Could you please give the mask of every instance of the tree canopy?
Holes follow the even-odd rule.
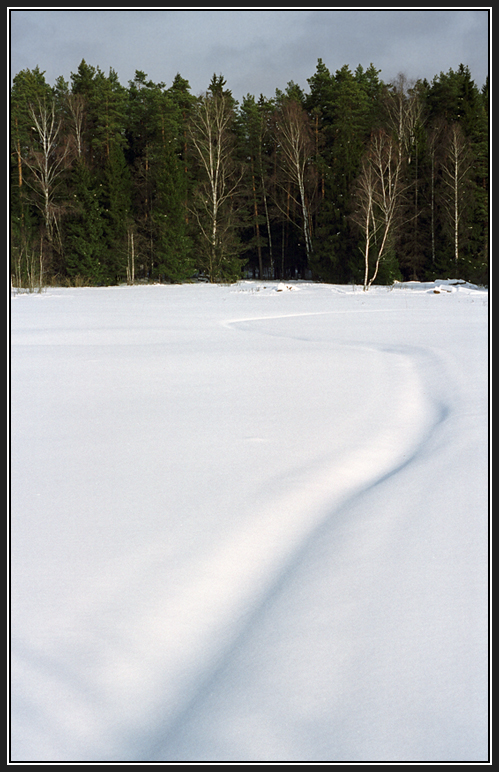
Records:
[[[374,65],[352,71],[346,64],[333,74],[320,58],[305,90],[292,81],[272,98],[247,94],[239,105],[221,73],[212,75],[205,94],[193,96],[188,82],[178,73],[170,86],[153,82],[141,71],[124,87],[113,69],[107,74],[83,60],[67,82],[61,76],[52,87],[39,68],[18,72],[13,79],[10,107],[11,175],[11,272],[14,285],[53,283],[115,284],[126,281],[183,282],[202,276],[211,281],[235,281],[243,275],[265,278],[306,278],[330,282],[384,282],[452,276],[484,284],[488,278],[489,144],[488,82],[479,90],[465,65],[427,80],[412,82],[402,74],[392,83],[384,83]]]

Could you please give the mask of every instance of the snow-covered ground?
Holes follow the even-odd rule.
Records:
[[[233,286],[200,285],[62,289],[13,296],[11,309],[11,471],[12,760],[133,761],[486,761],[488,748],[488,292],[466,285],[414,283],[370,289],[299,283],[242,282]]]

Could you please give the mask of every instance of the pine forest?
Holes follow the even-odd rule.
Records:
[[[488,82],[478,88],[465,65],[421,82],[402,74],[392,83],[384,83],[375,67],[351,69],[346,65],[333,74],[320,59],[305,91],[292,81],[272,98],[247,96],[237,103],[222,75],[214,75],[204,95],[192,95],[188,81],[177,74],[171,86],[152,82],[144,72],[138,71],[125,88],[113,69],[108,75],[83,60],[68,82],[61,77],[50,87],[40,69],[19,71],[12,80],[10,111],[10,152],[11,280],[14,287],[114,285],[124,283],[234,282],[241,278],[299,279],[364,286],[451,277],[479,284],[488,283],[489,147]]]

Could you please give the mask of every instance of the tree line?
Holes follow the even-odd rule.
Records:
[[[451,276],[486,284],[488,275],[489,150],[488,81],[479,90],[465,65],[427,80],[409,82],[402,74],[392,83],[384,83],[373,65],[351,71],[347,65],[332,74],[320,58],[305,91],[292,81],[272,98],[247,96],[238,104],[221,75],[214,75],[204,95],[194,96],[187,81],[178,74],[170,87],[152,81],[140,70],[125,88],[112,69],[108,75],[82,61],[68,83],[61,77],[50,87],[39,68],[19,72],[12,80],[10,112],[11,168],[11,272],[13,286],[34,287],[48,284],[93,285],[144,282],[180,282],[202,277],[212,282],[232,282],[244,275],[268,279],[305,278],[327,282],[373,284]]]

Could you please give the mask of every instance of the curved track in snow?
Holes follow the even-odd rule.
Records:
[[[341,531],[349,512],[362,505],[369,491],[393,481],[420,458],[431,464],[431,442],[438,442],[438,432],[451,412],[451,406],[435,382],[428,384],[428,373],[442,377],[441,364],[430,350],[402,346],[392,350],[386,347],[346,346],[342,355],[375,359],[377,374],[383,373],[382,401],[374,400],[365,416],[360,404],[357,421],[365,425],[362,440],[345,450],[341,445],[312,465],[294,471],[281,488],[276,480],[276,493],[261,510],[255,511],[250,523],[231,538],[221,542],[203,567],[204,575],[194,593],[199,599],[198,619],[210,608],[210,625],[231,633],[216,640],[217,650],[210,654],[207,666],[194,691],[167,731],[163,723],[148,735],[143,751],[147,753],[156,745],[154,758],[180,760],[241,759],[241,745],[232,751],[231,731],[237,734],[252,721],[251,711],[240,705],[240,724],[236,724],[237,709],[225,708],[215,730],[218,702],[213,693],[222,692],[222,700],[228,698],[223,684],[232,659],[238,660],[238,653],[287,583],[300,566],[306,553],[329,527]],[[364,553],[381,558],[395,531],[405,525],[393,517],[369,526],[347,548],[347,560],[354,561]],[[260,749],[255,753],[249,740],[243,760],[282,760],[333,759],[328,742],[324,754],[320,753],[321,740],[313,733],[309,751],[270,740],[268,753]],[[328,315],[334,311],[229,321],[225,325],[249,334],[260,324],[259,333],[280,338],[294,336],[277,332],[274,326],[276,320]],[[238,699],[243,703],[252,679],[245,674]],[[269,710],[264,727],[259,721],[257,731],[265,735],[274,718]],[[340,536],[338,553],[343,561],[345,547]],[[377,410],[377,421],[371,422],[370,410]],[[208,575],[210,590],[201,591]],[[342,758],[351,759],[352,749]],[[302,695],[307,700],[308,683]],[[244,660],[240,666],[244,671],[248,665]]]

